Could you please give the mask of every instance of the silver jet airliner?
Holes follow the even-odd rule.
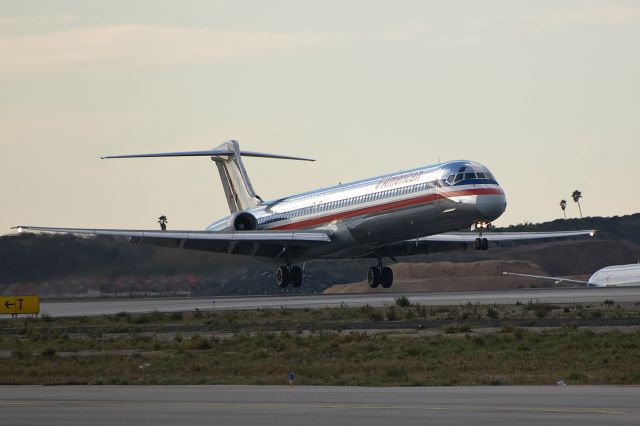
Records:
[[[231,140],[212,150],[203,151],[111,156],[101,158],[128,158],[201,156],[210,157],[217,166],[231,214],[212,223],[204,231],[190,230],[166,231],[160,230],[90,229],[25,226],[16,227],[21,232],[25,230],[93,235],[126,236],[131,242],[177,248],[246,255],[275,260],[282,264],[276,270],[276,282],[281,287],[301,285],[303,275],[299,263],[310,259],[377,258],[377,265],[369,267],[367,279],[370,287],[392,287],[393,271],[382,263],[383,258],[394,259],[398,256],[424,254],[437,243],[473,245],[476,250],[486,250],[491,242],[593,235],[594,230],[554,232],[487,232],[488,225],[503,213],[506,207],[506,195],[493,175],[485,166],[473,161],[452,161],[339,185],[270,201],[263,201],[255,192],[242,162],[242,156],[314,161],[309,159],[240,150],[238,142]],[[473,227],[475,231],[455,232]]]

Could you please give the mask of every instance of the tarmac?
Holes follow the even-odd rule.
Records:
[[[300,387],[288,386],[0,386],[0,408],[3,425],[23,425],[195,425],[314,425],[456,425],[465,424],[484,425],[567,425],[637,425],[640,417],[640,387],[622,386],[529,386],[386,388],[357,387]]]
[[[312,295],[292,295],[192,298],[188,297],[180,298],[95,299],[89,300],[83,299],[68,301],[41,301],[41,313],[53,316],[73,316],[114,314],[120,312],[138,313],[155,311],[168,312],[203,310],[218,310],[277,309],[283,308],[296,309],[323,307],[335,307],[345,303],[352,308],[365,305],[378,306],[394,304],[394,299],[400,296],[407,296],[412,303],[419,303],[423,305],[453,305],[470,303],[491,304],[512,304],[517,302],[526,303],[530,301],[544,303],[601,303],[605,300],[612,300],[618,303],[624,302],[631,303],[640,302],[640,287],[605,287],[603,288],[556,288],[522,289],[502,291],[422,293],[383,293]]]

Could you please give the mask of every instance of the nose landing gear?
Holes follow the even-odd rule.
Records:
[[[475,241],[475,250],[487,250],[488,248],[488,242],[487,238],[476,238]]]
[[[475,230],[479,232],[479,237],[475,239],[475,250],[487,250],[489,246],[488,239],[482,236],[483,230],[491,228],[491,224],[486,222],[477,222],[474,224]]]

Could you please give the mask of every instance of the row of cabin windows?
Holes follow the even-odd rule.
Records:
[[[259,220],[260,225],[301,216],[305,216],[310,214],[369,202],[382,199],[389,198],[410,193],[422,191],[435,186],[442,186],[438,180],[430,183],[425,183],[374,193],[326,203],[278,214]]]

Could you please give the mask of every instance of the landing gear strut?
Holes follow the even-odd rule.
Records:
[[[279,266],[275,273],[277,285],[282,288],[286,288],[290,283],[295,289],[301,286],[303,278],[302,271],[301,267],[287,265],[287,266]]]
[[[390,288],[393,283],[393,272],[391,268],[382,266],[381,258],[378,261],[378,266],[374,266],[370,267],[368,273],[367,278],[368,284],[370,288],[377,288],[380,284],[384,288]]]

